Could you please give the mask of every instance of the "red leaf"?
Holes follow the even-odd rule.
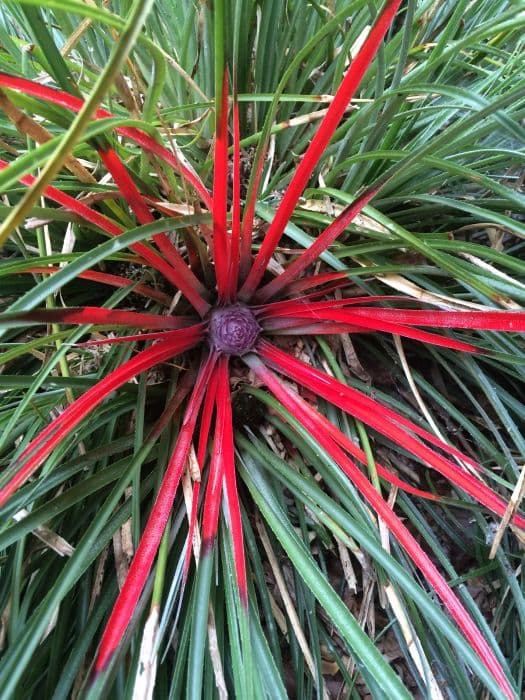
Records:
[[[306,250],[287,267],[285,271],[276,277],[258,291],[255,298],[256,302],[261,303],[266,301],[281,291],[297,278],[309,265],[316,261],[323,252],[331,245],[383,186],[384,183],[369,188],[353,201],[314,241]]]
[[[147,151],[157,156],[181,174],[193,187],[207,207],[211,211],[213,207],[211,198],[199,177],[190,167],[181,162],[180,158],[166,149],[147,134],[139,129],[132,127],[117,127],[116,131],[129,138]],[[67,93],[23,78],[10,75],[0,71],[0,86],[8,87],[64,107],[74,112],[80,111],[84,104],[82,100]],[[110,118],[115,116],[103,109],[97,109],[96,118]]]
[[[412,328],[388,321],[378,321],[344,309],[316,309],[300,311],[295,316],[319,320],[324,319],[331,323],[348,323],[350,327],[355,326],[385,333],[391,333],[422,342],[464,352],[476,353],[483,352],[482,348],[461,341]]]
[[[208,556],[213,547],[217,531],[220,505],[222,493],[222,483],[224,472],[223,446],[224,441],[223,436],[223,416],[216,415],[214,438],[211,453],[210,465],[207,485],[203,509],[202,528],[202,545],[201,556]]]
[[[373,59],[399,7],[401,0],[389,0],[382,11],[358,53],[352,62],[327,111],[294,174],[287,188],[245,282],[240,293],[240,298],[246,301],[251,298],[263,277],[270,259],[292,214],[297,202],[318,162],[331,139],[366,71]]]
[[[233,302],[235,298],[238,286],[240,258],[241,199],[241,162],[239,110],[236,87],[234,85],[233,98],[233,193],[232,226],[230,261],[230,268],[228,278],[228,301]]]
[[[518,332],[525,332],[525,312],[521,311],[435,310],[377,308],[373,307],[358,307],[351,310],[344,310],[339,307],[378,301],[410,301],[409,298],[392,296],[374,297],[357,297],[313,302],[308,300],[309,294],[296,299],[264,305],[259,310],[260,318],[274,318],[282,316],[301,318],[312,318],[351,324],[379,331],[406,334],[406,326],[429,326],[439,328],[453,328]],[[448,339],[443,339],[448,347],[471,352],[480,352],[479,348]],[[406,336],[435,344],[444,344],[435,342],[436,336],[432,334],[430,336],[412,335]],[[393,329],[397,327],[405,327],[405,332]],[[419,334],[426,331],[412,331]]]
[[[267,341],[261,340],[257,349],[265,359],[280,372],[319,395],[408,450],[495,513],[501,516],[506,512],[507,503],[496,494],[479,479],[470,474],[448,459],[443,457],[410,434],[408,430],[424,438],[429,442],[478,471],[481,467],[458,450],[442,442],[429,433],[385,406],[272,346]],[[525,530],[525,517],[514,515],[513,523]]]
[[[151,223],[154,218],[126,168],[113,148],[98,149],[99,155],[106,168],[111,175],[121,194],[137,217],[141,224]]]
[[[195,386],[187,406],[178,438],[144,531],[123,586],[118,596],[103,635],[95,665],[96,672],[103,670],[120,643],[132,616],[154,561],[173,503],[190,447],[198,414],[209,380],[217,359],[216,355],[212,354],[203,363]]]
[[[133,342],[138,342],[164,339],[167,331],[159,331],[161,332],[143,333],[132,335],[120,336],[109,338],[105,338],[97,340],[92,340],[83,342],[75,343],[73,347],[87,347]]]
[[[12,321],[13,325],[32,324],[62,323],[67,324],[91,324],[123,326],[145,329],[178,329],[188,325],[188,318],[168,315],[160,315],[113,309],[94,307],[46,309],[15,313],[8,313],[2,314],[1,323],[8,326]]]
[[[248,604],[246,570],[241,513],[236,480],[234,450],[233,422],[228,371],[228,358],[223,358],[219,365],[219,372],[217,397],[217,419],[221,436],[221,448],[223,463],[224,482],[226,499],[228,510],[237,583],[242,604],[247,610]]]
[[[136,243],[129,247],[136,252],[154,268],[163,274],[165,278],[177,288],[184,288],[189,295],[188,299],[201,316],[204,316],[210,307],[185,281],[184,275],[179,274],[160,256],[143,243]],[[123,230],[104,216],[96,212],[74,198],[64,193],[52,186],[47,186],[43,193],[46,197],[58,203],[113,236],[119,236]],[[31,186],[36,179],[29,174],[19,179],[24,185]],[[8,167],[8,163],[0,160],[0,168]],[[189,273],[189,268],[184,264]]]
[[[353,310],[353,314],[368,317],[375,320],[393,322],[408,325],[416,325],[446,328],[456,328],[493,331],[525,332],[525,311],[506,311],[500,310],[488,311],[468,310],[464,311],[448,310],[410,310],[379,308],[359,308]]]
[[[206,392],[201,413],[199,436],[197,451],[197,460],[201,475],[204,468],[210,432],[211,424],[215,403],[217,387],[217,372],[214,372],[211,376]],[[183,574],[183,583],[187,582],[186,581],[191,560],[193,538],[197,521],[197,511],[201,485],[200,480],[194,484],[192,500],[192,508],[191,512],[186,553]]]
[[[364,465],[367,465],[368,461],[366,453],[332,423],[321,414],[317,414],[318,421],[323,424],[323,429],[338,445]],[[428,500],[439,501],[440,497],[437,495],[417,488],[407,483],[388,469],[376,462],[375,464],[378,473],[383,479],[408,493]]]
[[[197,325],[190,328],[166,333],[166,339],[141,352],[110,373],[71,404],[32,441],[15,461],[9,473],[11,477],[0,491],[0,506],[37,470],[44,460],[61,441],[75,429],[82,419],[115,390],[137,375],[162,362],[169,360],[177,354],[193,347],[202,340],[204,333],[203,325]]]
[[[288,290],[289,293],[297,293],[336,281],[341,280],[347,280],[350,286],[354,284],[349,278],[350,272],[330,272],[314,275],[310,275],[291,283]]]
[[[168,307],[171,302],[171,297],[161,291],[144,284],[136,284],[133,280],[115,275],[91,270],[87,270],[76,275],[80,278],[119,288],[133,287],[133,292],[137,294],[154,300]],[[18,273],[25,274],[51,274],[60,271],[61,267],[51,266],[45,267],[31,266],[24,270],[18,270]]]
[[[297,305],[295,310],[283,312],[282,315],[297,318],[311,319],[316,322],[324,320],[330,323],[348,324],[350,332],[353,326],[369,330],[373,330],[395,334],[423,342],[464,352],[476,353],[483,352],[482,349],[467,343],[395,323],[385,320],[375,320],[374,316],[361,314],[354,310],[350,311],[345,309],[325,308],[328,302],[313,302],[306,306]]]
[[[396,538],[442,600],[448,611],[507,697],[511,699],[515,697],[502,668],[491,648],[467,612],[430,559],[405,526],[388,505],[365,476],[324,431],[324,423],[319,420],[319,414],[293,391],[285,385],[254,355],[246,355],[243,359],[276,397],[318,441],[322,448],[327,451],[387,525],[390,531]]]
[[[413,298],[407,297],[389,295],[375,296],[365,296],[347,297],[339,299],[330,299],[318,301],[313,304],[310,301],[313,297],[326,292],[315,292],[294,298],[276,302],[266,303],[258,307],[258,313],[261,318],[270,318],[283,315],[292,316],[305,310],[311,309],[313,310],[344,307],[367,303],[371,303],[383,301],[392,301],[396,302],[403,301],[413,302]]]
[[[219,301],[224,301],[229,289],[228,278],[230,263],[230,244],[227,231],[228,175],[228,77],[225,69],[223,79],[222,93],[217,105],[214,160],[213,199],[213,249]]]
[[[201,298],[206,295],[206,289],[189,268],[180,254],[165,233],[154,234],[153,239],[167,261],[173,268],[177,281],[176,285],[188,300],[201,315],[205,315],[210,305]],[[154,218],[144,201],[132,178],[114,150],[110,148],[104,151],[99,149],[99,154],[104,164],[124,198],[136,215],[141,225],[153,222]]]

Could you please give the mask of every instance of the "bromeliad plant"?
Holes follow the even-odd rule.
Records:
[[[391,167],[376,168],[375,179],[358,189],[343,208],[311,239],[289,222],[322,159],[342,127],[357,91],[377,53],[384,70],[383,38],[399,36],[407,53],[415,3],[386,2],[352,48],[352,59],[272,211],[259,199],[272,170],[275,116],[287,83],[303,67],[313,46],[335,29],[347,56],[345,20],[371,9],[361,3],[338,8],[291,63],[264,114],[256,101],[247,112],[239,99],[239,80],[248,80],[239,60],[242,22],[250,19],[249,4],[215,2],[213,12],[202,8],[199,19],[214,26],[215,98],[212,152],[198,174],[177,146],[178,134],[121,117],[96,105],[126,59],[127,49],[109,62],[88,102],[81,97],[70,71],[72,66],[47,42],[41,60],[60,88],[18,74],[0,72],[0,96],[6,116],[41,146],[1,162],[4,192],[17,180],[28,189],[19,202],[6,207],[0,238],[22,236],[14,230],[31,213],[27,231],[37,230],[37,256],[31,243],[26,258],[5,260],[4,273],[33,277],[36,285],[10,303],[0,322],[9,340],[47,323],[50,335],[24,341],[25,353],[55,342],[55,354],[30,387],[29,397],[4,420],[3,448],[10,462],[1,475],[0,503],[5,513],[2,547],[33,531],[50,543],[41,526],[74,503],[82,511],[82,492],[101,495],[100,519],[94,514],[50,592],[31,587],[31,573],[39,564],[35,557],[25,571],[30,603],[21,611],[20,580],[16,599],[2,601],[10,645],[1,661],[2,686],[7,694],[29,692],[46,673],[43,667],[34,675],[27,662],[54,628],[49,654],[71,649],[70,666],[61,678],[46,680],[49,697],[66,697],[76,678],[96,698],[114,684],[122,697],[128,663],[136,671],[134,698],[152,693],[162,637],[168,637],[168,619],[177,621],[169,692],[164,674],[159,697],[211,697],[213,677],[222,698],[229,688],[239,698],[284,695],[272,601],[260,581],[263,576],[253,525],[269,543],[259,516],[254,520],[244,505],[252,498],[375,697],[411,697],[400,677],[391,669],[315,564],[284,511],[292,492],[301,536],[308,535],[308,520],[323,540],[331,532],[363,562],[364,550],[374,561],[388,613],[400,626],[412,665],[409,672],[430,697],[442,697],[439,680],[444,670],[430,667],[436,652],[459,655],[496,697],[516,698],[516,685],[488,625],[473,610],[469,598],[452,590],[439,563],[393,505],[399,490],[409,497],[405,503],[444,500],[394,469],[408,459],[440,474],[463,498],[463,506],[507,519],[517,531],[525,528],[502,478],[496,489],[486,484],[492,475],[472,457],[414,418],[356,388],[340,370],[330,339],[368,338],[375,331],[488,361],[510,361],[508,346],[498,354],[473,331],[525,332],[525,314],[486,307],[505,296],[480,278],[473,278],[473,290],[484,296],[484,304],[420,289],[415,283],[404,283],[405,295],[372,294],[328,249],[346,236],[363,209],[417,163],[439,158],[437,145],[459,133],[464,123],[420,144]],[[61,220],[89,225],[110,238],[77,256],[65,245],[61,257],[46,252]],[[130,563],[115,554],[122,575],[100,591],[108,539],[129,521],[135,546]],[[325,693],[319,655],[314,662],[307,644],[320,644],[311,622],[309,639],[301,638],[291,612],[287,636],[296,635],[292,655],[321,695]],[[465,269],[451,257],[392,223],[392,230],[407,247],[424,255],[461,280]],[[47,418],[50,402],[37,400],[52,367],[59,366],[68,390]],[[59,623],[63,608],[84,604],[88,631],[72,644],[72,632]],[[374,460],[365,426],[396,449],[383,466]],[[74,398],[86,369],[72,372],[67,360],[72,352],[90,359],[89,388]],[[131,391],[135,394],[136,438],[119,433]],[[133,27],[130,49],[151,3],[135,3],[123,35]],[[265,118],[248,168],[246,142],[240,138],[247,126]],[[79,189],[71,177],[68,187],[49,184],[63,167],[86,185],[87,198],[66,191]],[[140,651],[130,643],[147,599],[153,600]],[[70,8],[122,30],[114,15],[73,2]],[[98,557],[92,592],[67,594]],[[33,33],[40,26],[40,41],[51,41],[32,3],[23,11]],[[272,428],[283,442],[273,452],[259,442],[259,428]],[[438,606],[399,563],[405,555],[438,601]],[[51,124],[70,125],[65,136],[48,132],[29,113],[40,114]],[[23,562],[24,544],[17,545],[3,566],[14,572]],[[84,305],[68,304],[76,280],[85,280]],[[419,613],[440,633],[422,644]],[[96,450],[84,425],[113,443]],[[120,75],[118,84],[133,111],[137,98]],[[94,305],[102,286],[118,289],[104,304]],[[394,91],[384,104],[383,120],[397,108]],[[207,103],[201,118],[185,127],[190,135],[207,120]],[[21,362],[16,342],[1,360]],[[103,628],[93,665],[85,657]],[[376,227],[374,235],[392,247],[387,228]],[[468,672],[462,678],[464,698],[474,692]],[[33,208],[40,195],[61,208]],[[233,62],[228,65],[229,22],[233,27]],[[258,399],[264,410],[248,419],[246,411]],[[163,584],[169,567],[175,582],[163,596]],[[313,686],[294,687],[295,697],[308,697]],[[282,248],[286,234],[305,250]],[[322,641],[337,659],[337,646],[328,634]],[[16,615],[30,618],[25,631],[16,628]],[[144,98],[152,115],[160,94]],[[119,362],[112,370],[104,357],[118,352]],[[326,485],[322,490],[307,468],[311,465]],[[347,419],[355,419],[360,440],[355,440]],[[500,114],[493,105],[479,105],[484,114]],[[340,662],[341,673],[349,683],[353,672]],[[438,329],[469,330],[467,338]],[[48,161],[39,177],[28,170]],[[132,148],[133,165],[126,164],[125,148]],[[150,473],[145,465],[155,458],[158,468]],[[146,409],[154,411],[143,434]],[[157,624],[161,602],[168,614]],[[79,325],[74,334],[60,325]],[[85,131],[83,147],[72,150]]]

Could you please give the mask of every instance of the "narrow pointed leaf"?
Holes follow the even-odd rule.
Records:
[[[155,221],[153,216],[124,165],[119,158],[114,149],[110,148],[99,151],[102,161],[112,176],[120,191],[142,225]],[[185,263],[182,257],[165,233],[154,234],[153,239],[165,257],[166,261],[173,267],[178,279],[177,285],[182,292],[197,309],[202,309],[202,296],[206,294],[205,288]]]
[[[240,293],[244,300],[250,299],[261,281],[271,257],[294,210],[295,206],[319,160],[331,139],[366,71],[373,59],[399,7],[401,0],[390,0],[386,4],[357,55],[353,60],[325,115],[296,170],[265,236],[263,243]]]
[[[316,261],[319,257],[336,239],[356,217],[381,188],[384,183],[368,189],[358,197],[316,238],[312,245],[287,267],[285,271],[276,277],[257,292],[255,301],[261,303],[266,301],[281,291],[297,278],[307,267]]]
[[[96,673],[100,672],[105,668],[121,641],[143,589],[158,549],[172,506],[191,444],[200,406],[216,361],[216,355],[210,355],[203,363],[195,386],[187,406],[178,438],[157,496],[125,581],[106,626],[100,646],[95,666]]]
[[[246,609],[248,608],[246,568],[239,496],[236,480],[234,451],[233,422],[227,358],[219,366],[219,380],[217,395],[217,416],[221,423],[222,441],[222,450],[224,465],[224,488],[228,509],[237,585],[238,585],[241,602]]]
[[[200,179],[193,170],[182,162],[178,156],[169,151],[146,133],[135,127],[117,127],[117,131],[164,161],[182,175],[194,188],[210,211],[212,207],[212,199]],[[74,112],[79,112],[84,103],[82,100],[67,93],[17,76],[13,76],[0,71],[0,86],[8,87],[67,108]],[[113,117],[111,113],[103,109],[97,109],[96,118]]]
[[[199,436],[197,450],[197,460],[198,466],[202,474],[205,464],[207,450],[216,397],[217,385],[217,372],[213,372],[204,397],[200,420]],[[183,581],[186,581],[190,565],[194,532],[197,524],[197,518],[198,506],[200,494],[201,482],[199,481],[194,484],[192,500],[192,508],[190,517],[187,546],[185,557],[183,576]]]
[[[492,650],[464,607],[448,585],[436,567],[404,525],[364,475],[323,430],[323,424],[319,421],[317,412],[277,378],[255,355],[248,355],[245,360],[250,367],[272,392],[312,435],[316,435],[320,445],[328,452],[384,521],[392,533],[404,548],[443,602],[449,612],[498,683],[505,697],[514,700],[516,696]]]
[[[289,285],[288,293],[299,293],[305,290],[313,289],[335,281],[347,280],[350,285],[353,283],[349,280],[350,272],[330,272],[313,275],[309,275],[293,282]]]
[[[0,327],[12,327],[36,324],[58,323],[69,324],[92,324],[124,326],[143,329],[177,329],[188,325],[188,318],[168,315],[160,315],[121,310],[96,307],[81,307],[77,308],[46,309],[15,313],[5,313],[0,316]]]
[[[233,301],[236,295],[238,284],[240,260],[241,220],[241,160],[240,137],[239,108],[236,87],[234,83],[233,98],[233,194],[232,219],[232,227],[230,251],[230,267],[228,279],[228,300]]]
[[[184,290],[185,295],[202,317],[209,310],[210,306],[195,289],[192,284],[188,284],[186,272],[192,274],[188,267],[182,262],[182,268],[177,271],[160,256],[142,243],[137,243],[130,246],[131,248],[162,274],[177,288]],[[74,198],[52,186],[47,186],[44,191],[44,196],[60,204],[113,236],[119,236],[123,230],[104,216],[96,212]],[[27,175],[20,179],[26,186],[32,186],[36,180],[33,176]],[[0,168],[7,167],[8,163],[0,160]]]
[[[294,314],[294,318],[304,318],[319,321],[323,319],[330,323],[337,323],[348,324],[349,328],[358,327],[368,330],[374,330],[398,335],[434,345],[465,352],[476,353],[483,352],[483,350],[471,344],[413,328],[386,320],[375,320],[373,316],[369,316],[342,309],[329,309],[323,308],[323,301],[318,305],[312,303],[309,307],[305,306],[302,310],[298,309]]]
[[[391,295],[346,297],[338,299],[327,299],[313,303],[312,305],[311,301],[316,295],[327,293],[324,291],[300,295],[291,299],[286,299],[281,301],[265,303],[258,308],[258,314],[262,317],[269,318],[285,315],[292,316],[309,309],[314,310],[336,308],[386,301],[391,301],[396,302],[403,301],[414,302],[410,297],[403,297]]]
[[[217,533],[221,499],[222,495],[222,484],[224,472],[223,447],[223,440],[222,425],[219,416],[216,416],[214,435],[210,463],[207,487],[203,507],[202,530],[202,545],[201,558],[209,557],[214,547]]]
[[[78,274],[78,278],[96,282],[102,284],[119,288],[133,287],[133,293],[149,298],[162,304],[169,307],[171,300],[170,296],[154,288],[144,284],[138,284],[130,279],[116,275],[95,271],[89,270]],[[19,270],[18,273],[31,274],[52,274],[60,271],[61,267],[50,266],[46,267],[38,266],[31,266],[24,270]]]
[[[81,420],[116,389],[140,373],[145,371],[161,362],[165,362],[180,353],[196,345],[203,337],[202,325],[167,333],[167,339],[141,352],[109,374],[70,405],[33,440],[16,460],[7,474],[7,478],[2,480],[5,484],[0,491],[0,506],[37,470],[44,460],[61,441],[74,430]]]
[[[108,147],[105,149],[98,149],[99,156],[107,170],[111,175],[121,194],[132,210],[141,224],[151,223],[154,219],[148,207],[144,201],[131,176],[117,154],[114,148]],[[162,234],[158,234],[154,237],[162,236]]]
[[[454,448],[447,445],[393,411],[310,366],[277,349],[265,341],[261,341],[258,347],[259,353],[279,371],[306,387],[389,438],[418,457],[424,462],[435,469],[457,486],[463,489],[473,498],[500,516],[506,512],[507,503],[481,481],[450,460],[442,456],[411,435],[408,430],[414,432],[475,469],[481,469],[471,459]],[[515,514],[513,523],[525,530],[525,517]]]
[[[220,91],[216,97],[216,127],[214,157],[213,202],[213,250],[219,300],[224,300],[228,294],[229,287],[230,247],[227,230],[228,176],[228,79],[227,72],[223,71],[223,77],[222,86],[217,86]]]
[[[107,338],[82,342],[73,344],[77,347],[87,347],[116,344],[131,342],[140,342],[166,339],[166,331],[162,332],[145,333]],[[190,321],[187,325],[191,325]]]
[[[457,328],[490,331],[496,331],[525,332],[525,311],[511,311],[495,310],[479,311],[475,310],[461,311],[435,310],[407,310],[380,308],[358,308],[353,310],[353,314],[368,317],[375,320],[392,322],[407,325],[416,325],[446,328]]]

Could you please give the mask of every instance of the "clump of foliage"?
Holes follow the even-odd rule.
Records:
[[[212,6],[157,0],[104,9],[72,0],[61,3],[12,2],[2,14],[0,67],[2,225],[2,391],[0,404],[2,621],[0,684],[6,697],[46,696],[221,697],[330,697],[330,684],[353,696],[432,697],[473,697],[485,686],[494,696],[515,698],[523,673],[519,623],[525,612],[517,576],[525,517],[519,513],[525,444],[519,429],[524,364],[520,336],[525,329],[522,247],[524,198],[516,188],[525,86],[518,70],[523,19],[512,3],[336,2],[329,6],[218,0]],[[393,641],[400,664],[395,668],[386,660]]]

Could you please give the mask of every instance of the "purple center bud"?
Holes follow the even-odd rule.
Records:
[[[216,309],[211,314],[209,325],[209,335],[210,343],[216,350],[229,355],[242,355],[252,350],[260,331],[260,327],[253,313],[248,307],[241,304],[234,304],[229,306]]]

